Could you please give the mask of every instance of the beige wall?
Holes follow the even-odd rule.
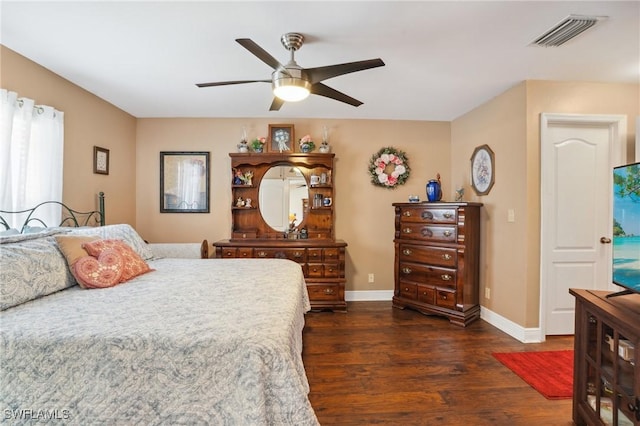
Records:
[[[78,210],[92,210],[97,208],[97,193],[103,191],[106,195],[106,223],[126,223],[135,224],[136,195],[135,190],[135,140],[136,118],[24,57],[0,45],[0,87],[17,92],[18,96],[34,99],[36,104],[49,105],[64,112],[65,141],[64,152],[63,202]],[[110,149],[110,175],[101,175],[93,173],[93,145]]]
[[[494,150],[496,158],[496,184],[488,196],[478,197],[468,189],[469,199],[484,202],[481,271],[481,297],[486,287],[491,288],[491,299],[482,299],[481,304],[496,313],[524,327],[539,327],[540,197],[540,145],[539,118],[541,113],[622,114],[627,116],[628,131],[627,156],[631,162],[634,154],[635,119],[640,113],[638,84],[627,84],[530,81],[518,84],[504,93],[452,122],[452,178],[468,180],[469,158],[475,146],[487,144]],[[514,209],[516,221],[512,223],[507,222],[507,209]]]
[[[481,304],[519,324],[524,324],[526,316],[526,300],[524,276],[527,269],[527,252],[529,248],[525,240],[527,219],[526,190],[526,96],[525,85],[521,84],[452,122],[451,157],[453,179],[465,186],[465,200],[483,202],[482,216],[480,272],[481,276]],[[488,195],[478,197],[470,186],[470,158],[476,146],[487,144],[495,153],[495,184]],[[507,209],[514,209],[516,222],[507,223]],[[484,289],[487,285],[491,290],[491,299],[484,299]]]
[[[450,147],[450,125],[445,122],[346,120],[300,120],[278,119],[276,123],[292,123],[295,127],[296,139],[308,133],[317,141],[321,138],[323,124],[330,128],[330,140],[335,157],[335,195],[336,237],[347,241],[347,290],[391,290],[393,286],[393,260],[394,212],[392,202],[407,201],[409,194],[416,194],[425,199],[425,183],[440,172],[445,194],[452,193],[449,169]],[[210,242],[230,237],[231,176],[229,152],[235,152],[243,126],[247,126],[249,138],[267,135],[269,119],[185,119],[138,119],[136,164],[137,198],[137,228],[146,240],[157,242],[191,242],[206,239]],[[189,214],[159,213],[159,152],[164,151],[211,151],[211,214]],[[368,163],[371,156],[384,146],[393,146],[406,152],[413,172],[405,185],[393,190],[373,186],[368,175]],[[367,283],[368,273],[375,273],[375,283]]]

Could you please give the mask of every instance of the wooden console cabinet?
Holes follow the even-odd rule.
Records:
[[[479,250],[480,228],[480,203],[463,203],[394,203],[395,211],[395,261],[394,268],[395,284],[393,300],[393,307],[404,309],[408,307],[426,314],[445,315],[453,324],[465,326],[480,317],[479,293]]]
[[[300,263],[304,274],[312,309],[346,310],[345,291],[345,254],[347,243],[334,238],[334,187],[333,164],[335,153],[312,153],[270,152],[266,153],[230,153],[231,163],[230,174],[252,175],[251,182],[232,183],[231,188],[233,204],[231,208],[232,229],[230,239],[218,241],[213,244],[216,258],[285,258]],[[274,201],[278,192],[272,185],[274,171],[281,173],[282,181],[295,177],[300,183],[295,187],[306,187],[305,198],[294,201],[295,206],[278,200],[275,205],[265,205]],[[286,214],[295,207],[298,213],[294,227],[285,229],[281,225],[288,225],[284,218],[278,227],[267,220],[273,206]],[[290,186],[283,189],[283,193],[295,191]],[[245,204],[250,199],[250,205]]]
[[[588,290],[570,289],[570,294],[576,297],[574,355],[573,420],[576,425],[640,425],[640,333],[640,295],[632,294],[607,298],[608,292]]]

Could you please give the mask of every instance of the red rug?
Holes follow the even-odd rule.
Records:
[[[566,399],[572,397],[573,387],[573,350],[563,350],[561,351],[519,352],[503,353],[493,353],[492,355],[526,382],[548,399]]]

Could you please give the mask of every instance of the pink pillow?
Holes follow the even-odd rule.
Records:
[[[98,240],[82,244],[82,247],[86,250],[88,254],[97,258],[100,254],[106,250],[114,250],[124,259],[123,272],[119,282],[125,282],[139,275],[152,271],[148,264],[128,245],[123,240],[115,239],[107,239],[103,240]]]
[[[75,261],[72,268],[75,276],[80,285],[85,288],[103,288],[115,286],[119,283],[123,273],[124,261],[122,257],[117,251],[107,249],[102,252],[97,259],[91,256],[85,256]]]

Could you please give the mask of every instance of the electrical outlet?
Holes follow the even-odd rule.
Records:
[[[489,287],[485,287],[485,297],[486,299],[490,299],[490,289]]]
[[[374,275],[373,273],[369,273],[368,276],[368,283],[374,283]]]

